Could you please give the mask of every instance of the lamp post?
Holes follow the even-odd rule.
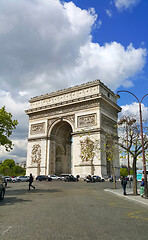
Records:
[[[142,115],[141,104],[143,100],[148,94],[148,93],[143,96],[141,100],[138,99],[136,95],[129,91],[123,90],[119,90],[121,91],[117,91],[117,96],[119,92],[125,92],[130,94],[134,96],[138,102],[139,106],[140,120],[141,135],[142,147],[143,164],[144,177],[144,181],[145,193],[146,198],[148,197],[147,182],[146,166],[145,155],[144,145],[143,134],[143,128],[142,119]]]
[[[121,124],[126,123],[126,127],[125,125],[126,129],[126,136],[127,148],[128,150],[128,134],[129,128],[127,127],[135,123],[136,121],[136,119],[132,118],[131,118],[128,116],[123,116],[118,123],[118,125],[123,125]],[[128,175],[130,175],[130,166],[129,157],[129,153],[127,150],[127,155],[128,169]],[[129,178],[129,185],[131,188],[131,183]]]

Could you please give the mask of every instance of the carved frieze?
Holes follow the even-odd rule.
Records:
[[[63,106],[61,109],[61,106],[59,110],[59,108],[52,109],[47,112],[40,113],[36,114],[36,113],[29,116],[30,121],[31,120],[35,119],[51,117],[51,116],[64,114],[68,112],[74,112],[86,109],[89,109],[90,111],[90,108],[99,107],[100,105],[100,103],[95,101],[91,101],[93,102],[89,102],[76,104],[72,106]]]
[[[97,124],[96,117],[96,113],[94,114],[89,114],[81,116],[78,116],[77,121],[77,123],[78,127],[93,126]]]
[[[41,123],[33,124],[31,125],[30,134],[33,135],[43,133],[45,133],[45,122]]]

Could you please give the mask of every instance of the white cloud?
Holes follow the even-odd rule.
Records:
[[[102,27],[102,22],[97,16],[94,9],[84,10],[78,7],[72,2],[62,3],[58,0],[21,0],[18,4],[18,0],[0,1],[0,80],[1,84],[0,97],[0,107],[5,105],[7,110],[13,114],[13,118],[18,120],[19,124],[13,135],[13,139],[23,139],[27,137],[28,123],[28,118],[23,111],[29,108],[28,99],[32,97],[85,82],[97,79],[99,79],[113,90],[121,86],[127,87],[133,84],[131,78],[141,71],[144,67],[147,53],[145,48],[141,48],[135,49],[131,43],[127,48],[116,42],[106,43],[102,46],[97,43],[92,42],[91,30],[95,27]]]
[[[106,14],[110,17],[112,17],[112,11],[110,9],[106,9]]]
[[[123,116],[132,116],[138,120],[139,122],[139,104],[135,102],[132,103],[132,104],[121,106],[122,110],[120,114],[119,113],[119,118],[121,118]],[[141,104],[142,112],[142,119],[144,120],[148,120],[148,107],[145,107],[143,103]]]
[[[121,85],[128,86],[132,85],[130,78],[142,70],[145,63],[146,50],[141,48],[136,49],[131,45],[126,49],[119,43],[115,42],[111,43],[106,43],[103,47],[96,43],[92,43],[91,29],[96,24],[101,26],[101,19],[98,20],[94,9],[87,10],[83,10],[77,7],[71,2],[62,4],[57,0],[44,1],[40,0],[23,0],[18,4],[17,0],[12,1],[8,0],[7,3],[0,1],[0,15],[1,27],[0,40],[1,44],[0,57],[0,74],[1,88],[13,93],[14,97],[23,92],[28,92],[28,97],[38,95],[80,83],[92,80],[99,79],[110,86],[114,89]],[[3,22],[11,22],[11,28],[5,29],[3,25]],[[15,15],[15,21],[10,21]]]
[[[19,91],[19,95],[22,96],[28,95],[28,92],[26,91]]]
[[[26,161],[27,157],[27,151],[26,153],[27,145],[27,140],[18,140],[12,139],[14,146],[13,145],[13,150],[9,151],[11,152],[6,152],[4,147],[0,147],[0,160],[2,161],[6,159],[12,159],[16,162],[21,162]]]
[[[114,0],[115,2],[115,6],[116,6],[118,10],[129,9],[130,9],[138,4],[141,0]]]
[[[18,120],[19,123],[16,128],[13,132],[12,138],[14,138],[15,136],[16,139],[27,138],[28,128],[28,118],[25,113],[25,110],[29,108],[29,104],[28,102],[20,101],[20,99],[14,99],[9,92],[1,91],[0,92],[0,108],[4,106],[6,107],[6,111],[9,112],[11,112],[13,116],[12,115],[12,119],[14,119]]]
[[[102,80],[107,86],[113,90],[117,89],[120,85],[127,87],[132,86],[132,80],[129,79],[136,74],[144,67],[145,63],[146,50],[141,48],[135,49],[131,44],[125,49],[121,44],[116,42],[108,43],[101,47],[98,43],[89,43],[84,46],[80,49],[81,56],[78,60],[78,65],[75,69],[73,78],[78,79],[81,75],[87,82],[91,79],[96,79],[98,78]]]

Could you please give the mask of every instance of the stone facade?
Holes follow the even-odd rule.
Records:
[[[25,111],[29,118],[29,130],[28,139],[27,162],[27,176],[31,173],[35,176],[39,174],[47,175],[50,174],[72,173],[74,175],[78,174],[83,177],[89,174],[92,174],[106,177],[111,174],[106,158],[105,146],[106,138],[106,133],[118,134],[115,126],[117,123],[118,112],[121,110],[117,103],[116,95],[99,80],[98,80],[48,94],[35,97],[30,100],[30,109]],[[96,143],[97,141],[99,151],[95,154],[91,160],[84,157],[82,162],[82,147],[89,137],[89,145],[92,142]],[[117,150],[115,159],[116,175],[119,176],[119,161],[118,152]]]

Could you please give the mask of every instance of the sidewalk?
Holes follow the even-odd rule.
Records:
[[[123,195],[123,190],[121,189],[104,189],[104,191],[110,192],[110,193],[118,195],[118,196],[128,200],[133,201],[140,204],[146,205],[148,208],[148,199],[146,199],[140,196],[140,193],[138,189],[138,195],[136,196],[133,195],[133,191],[132,188],[127,188],[126,191],[127,195]]]

